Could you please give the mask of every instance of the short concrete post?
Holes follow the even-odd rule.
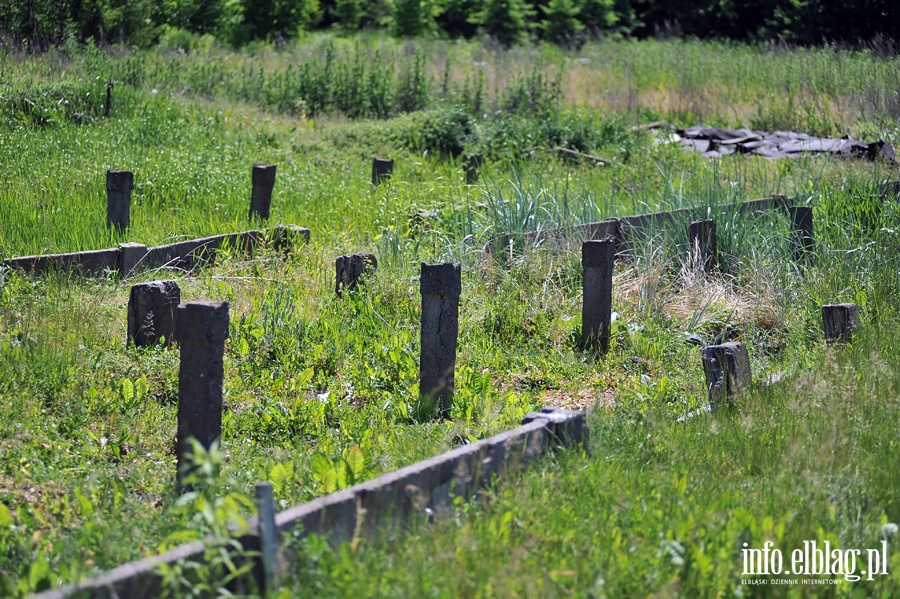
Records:
[[[718,261],[717,250],[716,228],[714,220],[703,220],[690,223],[689,228],[689,238],[691,255],[693,260],[695,251],[699,251],[698,257],[703,266],[703,270],[708,273],[713,270]]]
[[[792,226],[792,243],[794,260],[798,262],[808,258],[814,247],[814,225],[812,209],[810,206],[790,206],[788,209]]]
[[[180,289],[176,281],[166,280],[135,285],[131,288],[128,306],[127,331],[128,342],[140,347],[155,345],[164,339],[167,346],[172,344],[175,326],[175,311],[180,302]]]
[[[422,298],[421,329],[421,349],[419,394],[433,401],[438,399],[438,412],[440,418],[448,418],[455,390],[455,365],[457,344],[459,297],[461,293],[461,274],[460,265],[455,263],[431,264],[421,263],[420,289]]]
[[[860,323],[857,305],[854,303],[844,303],[842,304],[826,305],[822,307],[823,326],[826,342],[830,345],[836,343],[848,343],[852,341],[852,333],[860,328]]]
[[[481,153],[468,155],[464,167],[466,178],[466,182],[468,185],[472,185],[478,182],[480,170],[483,164],[483,155]]]
[[[271,165],[255,164],[252,170],[252,187],[251,200],[249,214],[249,220],[253,221],[255,219],[266,220],[269,218],[271,201],[276,175],[276,165]]]
[[[384,159],[375,157],[373,161],[372,172],[372,184],[377,185],[386,180],[391,178],[394,165],[394,161],[391,159]]]
[[[256,495],[256,503],[258,515],[258,533],[260,540],[261,558],[264,575],[264,595],[274,592],[280,585],[281,569],[278,554],[279,537],[275,521],[275,510],[273,494],[273,487],[271,483],[257,483],[255,487]]]
[[[126,278],[132,275],[135,269],[146,256],[148,250],[145,245],[131,242],[119,244],[118,270],[120,278]]]
[[[338,297],[342,297],[342,287],[352,292],[357,290],[359,281],[364,274],[371,274],[377,270],[377,260],[374,254],[351,254],[337,257],[335,262],[336,272],[336,285],[335,290]]]
[[[606,353],[609,347],[612,305],[612,278],[616,248],[614,239],[610,237],[601,241],[595,240],[585,241],[582,246],[583,286],[582,330],[581,349],[598,349],[602,353]]]
[[[749,390],[752,381],[749,358],[746,346],[739,342],[729,342],[724,344],[706,346],[702,351],[702,360],[708,391],[709,403],[714,406],[723,402],[733,403],[735,396]]]
[[[114,227],[120,231],[127,230],[130,225],[130,203],[133,186],[133,174],[129,171],[110,169],[107,173],[107,227]]]
[[[293,225],[284,226],[280,225],[274,228],[274,246],[276,250],[286,253],[290,253],[294,248],[302,243],[308,244],[310,240],[310,233],[309,229]]]
[[[178,420],[177,439],[177,475],[179,488],[184,488],[183,482],[189,473],[190,464],[188,456],[191,452],[190,438],[195,438],[207,451],[221,435],[224,343],[228,335],[229,319],[229,302],[193,302],[179,305],[176,311],[176,338],[181,347],[179,378]]]

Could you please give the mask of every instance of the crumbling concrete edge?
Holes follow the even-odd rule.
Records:
[[[300,241],[308,243],[310,239],[309,229],[293,225],[280,225],[273,228],[218,235],[151,247],[136,243],[124,243],[117,248],[58,254],[47,254],[3,259],[3,266],[8,269],[37,274],[52,272],[70,272],[90,276],[104,276],[108,273],[118,272],[120,277],[127,277],[142,270],[165,268],[189,270],[195,266],[213,263],[217,252],[224,246],[251,253],[267,240],[271,240],[277,250],[287,250]]]
[[[359,537],[376,538],[385,531],[395,530],[415,519],[426,520],[450,512],[455,497],[474,498],[478,490],[492,481],[523,469],[554,450],[588,446],[588,430],[585,413],[545,407],[539,412],[528,414],[518,428],[450,451],[284,511],[276,516],[276,528],[281,534],[323,535],[335,546]],[[95,597],[102,598],[125,597],[138,598],[156,596],[162,589],[161,565],[171,566],[183,561],[203,561],[207,546],[202,542],[192,542],[162,554],[120,566],[93,579],[33,595],[34,599],[57,599],[77,597]],[[251,532],[239,537],[244,548],[258,547],[255,518],[248,523]]]

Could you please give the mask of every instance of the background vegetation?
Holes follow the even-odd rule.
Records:
[[[0,33],[13,47],[40,50],[74,39],[82,43],[92,38],[96,43],[145,46],[194,34],[211,36],[226,44],[241,45],[254,40],[284,40],[300,36],[302,32],[325,29],[355,33],[359,28],[388,30],[398,37],[437,36],[460,39],[485,34],[504,46],[536,38],[572,46],[600,35],[720,38],[744,41],[780,41],[803,44],[830,42],[868,44],[879,53],[893,55],[897,49],[893,40],[900,38],[900,8],[890,0],[841,1],[795,0],[719,0],[715,2],[659,0],[376,0],[368,3],[360,0],[127,0],[1,0],[0,5]]]

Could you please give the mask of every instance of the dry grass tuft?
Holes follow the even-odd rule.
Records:
[[[634,264],[614,277],[614,290],[615,300],[641,313],[663,314],[673,319],[686,329],[702,329],[705,324],[715,322],[741,326],[753,326],[772,331],[781,328],[777,291],[770,286],[752,288],[739,285],[735,278],[718,272],[706,273],[702,267],[702,261],[693,256],[681,262],[677,271],[659,258],[660,252],[645,265]]]

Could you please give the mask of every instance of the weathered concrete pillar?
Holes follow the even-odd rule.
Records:
[[[444,418],[449,416],[455,389],[455,365],[457,344],[459,297],[461,293],[461,274],[460,265],[455,263],[431,264],[421,263],[420,289],[422,298],[421,326],[420,395],[428,397],[432,401],[437,400],[439,417]]]
[[[466,178],[466,183],[470,185],[478,183],[480,170],[483,164],[483,155],[481,153],[468,155],[464,167]]]
[[[175,327],[175,312],[180,302],[180,289],[176,281],[166,280],[145,283],[132,286],[128,304],[127,333],[128,342],[140,347],[156,345],[163,338],[168,346],[172,343]]]
[[[109,118],[111,113],[112,103],[112,96],[113,84],[112,80],[109,80],[106,87],[106,96],[104,112],[104,117]]]
[[[716,228],[714,220],[703,220],[690,223],[689,228],[689,238],[691,255],[693,260],[694,253],[698,248],[699,252],[698,258],[701,262],[704,271],[708,273],[713,270],[718,261],[717,250]]]
[[[615,240],[610,237],[606,239],[585,241],[582,246],[583,286],[582,329],[581,349],[598,349],[602,353],[606,353],[609,347],[612,304],[612,278],[616,248]]]
[[[749,391],[752,381],[749,358],[746,346],[739,342],[729,342],[724,344],[706,346],[702,351],[702,361],[707,385],[710,404],[714,406],[723,402],[732,403],[736,395]]]
[[[177,443],[178,486],[183,489],[183,481],[188,474],[190,465],[188,455],[191,451],[190,438],[194,438],[207,450],[221,435],[224,343],[228,335],[229,319],[229,302],[193,302],[179,305],[176,311],[176,338],[180,345],[180,358]]]
[[[107,173],[107,226],[123,231],[130,227],[130,203],[133,186],[133,174],[129,171],[110,169]]]
[[[119,245],[118,273],[121,278],[126,278],[132,275],[135,269],[145,257],[148,251],[145,245],[131,242],[127,242]]]
[[[373,185],[377,185],[386,180],[391,178],[394,165],[394,161],[391,159],[384,159],[375,157],[373,161],[372,172],[372,181]]]
[[[360,279],[363,275],[372,273],[377,270],[377,260],[374,254],[351,254],[337,257],[335,262],[336,272],[336,285],[335,290],[338,297],[342,297],[342,288],[346,288],[349,291],[356,291]]]
[[[261,558],[263,568],[264,594],[272,593],[280,585],[281,569],[278,552],[279,544],[279,536],[275,520],[275,510],[272,484],[267,482],[255,484],[257,512],[257,531],[260,540]]]
[[[814,225],[812,209],[810,206],[790,206],[788,209],[792,226],[792,243],[794,260],[798,262],[808,258],[814,247]]]
[[[826,342],[830,345],[834,343],[848,343],[852,341],[852,333],[860,328],[860,322],[856,303],[844,303],[842,304],[826,305],[822,307],[823,326]]]
[[[271,201],[276,175],[276,165],[271,165],[255,164],[252,170],[252,187],[251,200],[249,214],[249,220],[259,219],[266,220],[269,218]]]

